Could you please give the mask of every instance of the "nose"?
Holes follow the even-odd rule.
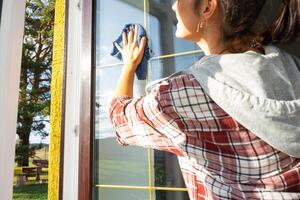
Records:
[[[176,12],[177,2],[177,0],[173,0],[172,10],[175,12]]]

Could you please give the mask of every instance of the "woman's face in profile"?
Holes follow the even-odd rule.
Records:
[[[195,0],[173,0],[173,4],[172,9],[176,14],[176,17],[178,21],[176,28],[176,37],[179,38],[188,40],[195,41],[199,40],[199,34],[196,30],[200,19],[199,15],[196,15],[194,5],[195,7]]]

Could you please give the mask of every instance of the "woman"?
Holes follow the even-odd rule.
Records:
[[[137,44],[137,27],[129,32],[128,37],[123,33],[124,49],[116,44],[124,59],[124,67],[110,109],[110,117],[116,129],[118,143],[125,145],[136,145],[170,152],[177,155],[181,169],[191,200],[210,199],[300,199],[300,70],[300,63],[299,59],[267,44],[274,42],[290,42],[297,38],[299,32],[300,0],[283,0],[279,17],[271,27],[271,31],[260,32],[256,27],[256,21],[266,0],[179,0],[174,3],[173,8],[178,19],[176,37],[196,42],[206,55],[187,70],[168,77],[151,87],[148,94],[144,98],[133,99],[133,83],[135,69],[141,61],[147,38],[142,39],[140,48]]]

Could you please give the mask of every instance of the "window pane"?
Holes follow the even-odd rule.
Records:
[[[95,156],[94,160],[95,166],[95,184],[101,184],[132,185],[137,185],[148,186],[148,169],[147,150],[142,148],[134,147],[123,147],[116,143],[115,132],[109,120],[108,113],[109,103],[121,72],[121,66],[114,66],[116,67],[101,68],[97,68],[96,73],[96,99],[95,122]]]
[[[144,9],[144,0],[96,0],[96,61],[95,102],[96,100],[95,115],[94,168],[94,180],[96,185],[116,185],[145,186],[149,185],[148,163],[147,150],[137,147],[123,147],[117,144],[115,140],[115,133],[108,117],[108,109],[111,98],[122,70],[122,61],[110,55],[113,46],[113,42],[120,34],[125,24],[132,23],[139,23],[143,25],[147,24],[149,40],[149,45],[153,52],[152,59],[148,62],[149,66],[148,80],[155,80],[169,75],[177,71],[187,68],[203,56],[203,53],[182,55],[178,56],[177,53],[199,50],[198,46],[190,42],[180,40],[175,37],[176,25],[176,18],[171,8],[173,0],[148,0],[148,8]],[[153,151],[152,158],[152,185],[166,187],[185,187],[176,156],[165,152]],[[149,199],[149,191],[145,190],[109,189],[104,189],[95,188],[94,198],[107,200],[112,199]],[[185,200],[187,192],[176,192],[154,191],[153,199],[165,200]],[[134,90],[136,96],[144,95],[144,91],[145,81],[140,82],[136,80]],[[173,54],[173,57],[165,58],[160,58],[160,56]]]
[[[171,58],[154,59],[150,61],[150,71],[149,76],[150,74],[150,80],[156,80],[170,75],[175,72],[186,69],[189,67],[202,57],[204,55],[201,53],[196,53],[198,54],[193,54],[182,56],[171,57]]]
[[[114,185],[147,186],[149,185],[148,180],[147,150],[141,148],[133,147],[123,147],[115,143],[115,138],[107,138],[103,139],[95,140],[95,184]]]
[[[94,172],[95,184],[116,185],[135,185],[148,186],[148,165],[147,150],[136,147],[123,147],[117,144],[115,140],[115,132],[108,118],[108,107],[122,69],[122,65],[121,61],[109,55],[113,47],[112,43],[119,35],[125,23],[135,22],[143,24],[143,18],[144,14],[143,7],[143,2],[138,0],[134,1],[102,0],[97,0],[96,23],[96,83],[95,99],[96,97],[95,124],[94,161],[95,167]],[[143,94],[145,84],[137,83],[135,89],[137,95]],[[105,194],[108,193],[107,189]],[[142,88],[140,92],[138,90]]]
[[[152,199],[159,200],[189,200],[189,197],[187,192],[177,191],[163,191],[155,190],[157,191],[153,191],[153,196],[154,198]]]
[[[149,191],[147,190],[138,190],[120,189],[116,189],[96,188],[94,199],[105,200],[149,200]]]
[[[176,53],[181,52],[194,50],[198,50],[199,48],[195,43],[179,39],[175,36],[177,21],[175,13],[172,9],[172,5],[173,1],[171,0],[161,0],[159,1],[149,0],[149,31],[151,46],[153,50],[154,55],[157,56]]]
[[[153,165],[153,184],[157,187],[169,187],[184,188],[186,187],[181,173],[178,161],[177,156],[173,154],[161,151],[156,151],[156,149],[153,153],[154,160]]]
[[[109,120],[108,111],[109,113],[109,104],[111,100],[119,78],[121,73],[121,66],[114,66],[116,67],[102,68],[96,68],[96,89],[95,94],[96,108],[95,112],[96,116],[95,119],[95,138],[98,139],[110,137],[115,137],[115,132]],[[144,85],[140,83],[134,86],[135,95],[140,96],[144,91]]]
[[[112,43],[117,39],[125,25],[129,23],[137,23],[144,24],[144,6],[143,8],[144,1],[140,0],[97,0],[96,23],[96,30],[97,34],[96,39],[96,59],[98,65],[104,65],[116,63],[120,63],[120,60],[115,58],[110,55],[113,45]]]

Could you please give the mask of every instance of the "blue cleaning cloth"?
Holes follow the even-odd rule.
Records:
[[[138,66],[136,70],[136,74],[138,79],[140,80],[144,80],[146,79],[147,71],[147,62],[150,58],[151,57],[150,53],[152,52],[147,43],[145,47],[144,53],[141,62]],[[134,31],[135,24],[126,24],[121,33],[119,37],[113,43],[113,48],[111,52],[111,55],[116,57],[121,60],[124,60],[122,59],[122,55],[119,51],[115,46],[114,44],[115,42],[118,43],[123,49],[122,33],[125,32],[127,36],[128,35],[130,28],[130,26],[132,26]],[[140,44],[141,40],[143,36],[146,36],[146,32],[142,25],[138,24],[138,47]]]

